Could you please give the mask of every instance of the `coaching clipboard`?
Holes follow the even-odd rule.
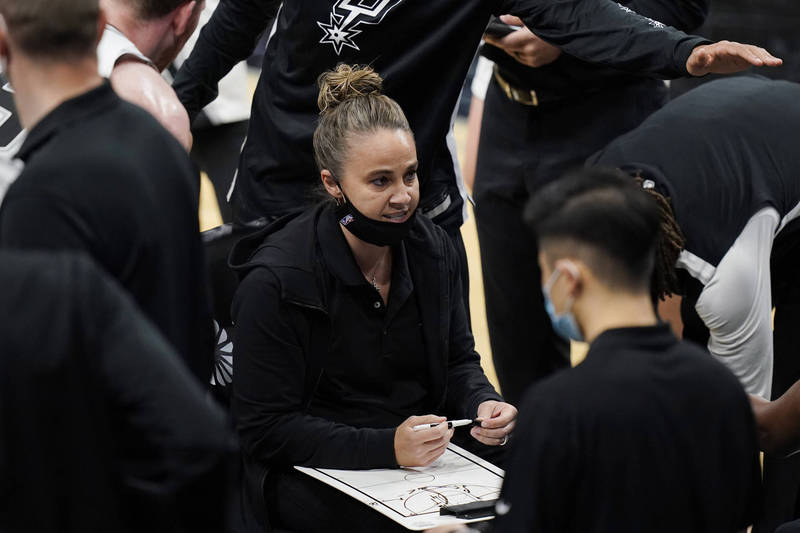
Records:
[[[495,499],[499,497],[504,475],[503,470],[451,443],[443,455],[428,467],[366,470],[343,470],[300,467],[296,469],[345,493],[409,529],[418,531],[441,525],[475,522],[492,518],[486,517],[469,520],[458,519],[453,516],[439,516],[441,507]]]

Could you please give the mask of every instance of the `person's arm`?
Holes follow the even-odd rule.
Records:
[[[395,428],[357,428],[309,415],[304,412],[303,400],[306,377],[306,347],[313,327],[307,315],[296,307],[282,302],[279,282],[267,268],[256,268],[245,277],[238,289],[233,302],[234,334],[234,364],[233,401],[235,421],[244,452],[257,461],[265,463],[351,469],[388,468],[397,466],[394,450]]]
[[[512,14],[521,18],[529,28],[534,28],[539,37],[569,54],[589,62],[609,66],[630,72],[672,78],[690,75],[699,76],[710,72],[725,73],[742,70],[748,66],[777,66],[781,62],[758,47],[725,42],[711,44],[703,38],[691,36],[648,18],[638,15],[630,9],[609,0],[500,0],[495,14]]]
[[[226,462],[235,450],[235,444],[224,413],[209,397],[161,334],[141,313],[131,299],[114,281],[107,278],[87,259],[79,259],[70,283],[76,296],[82,302],[80,322],[87,344],[84,350],[109,402],[117,416],[112,422],[119,438],[122,463],[119,468],[130,498],[162,503],[165,510],[175,514],[186,529],[214,530],[215,525],[222,526]]]
[[[755,416],[760,446],[763,451],[770,453],[789,453],[800,449],[800,381],[798,381],[785,393],[779,398],[770,402],[758,396],[750,396],[751,403]]]
[[[188,152],[192,145],[192,138],[188,113],[179,100],[175,92],[153,67],[135,59],[122,59],[113,69],[110,76],[110,82],[115,92],[123,99],[139,106],[147,111],[168,131],[173,135]]]
[[[772,376],[773,356],[770,259],[774,232],[779,222],[777,213],[770,207],[753,216],[719,263],[710,278],[706,282],[695,306],[698,315],[709,330],[708,350],[735,375],[748,393],[770,398]],[[679,259],[677,264],[692,268],[684,252]]]
[[[180,100],[187,110],[191,121],[209,103],[215,99],[218,93],[218,82],[238,63],[251,55],[259,37],[275,17],[281,4],[281,0],[222,0],[209,21],[202,29],[194,49],[177,74],[173,86]]]
[[[624,4],[629,8],[641,15],[683,31],[693,31],[703,24],[708,14],[710,1],[706,0],[632,0]]]
[[[501,49],[521,63],[536,68],[551,64],[562,55],[561,49],[543,40],[533,33],[518,16],[502,15],[501,21],[516,26],[524,26],[520,30],[498,39],[488,35],[484,37],[488,43]],[[692,31],[702,25],[708,13],[708,0],[634,0],[624,5],[641,15],[683,31]],[[594,65],[581,63],[580,67],[591,69],[593,77],[618,77],[620,73],[615,69],[602,69]],[[572,69],[578,68],[577,62],[573,62]]]

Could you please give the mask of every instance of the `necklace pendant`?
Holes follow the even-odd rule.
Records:
[[[375,290],[379,293],[381,292],[381,290],[376,281],[376,279],[373,275],[371,282],[371,284]]]

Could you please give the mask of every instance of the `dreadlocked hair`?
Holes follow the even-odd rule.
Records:
[[[635,176],[636,182],[656,201],[659,211],[660,222],[652,289],[654,298],[663,300],[669,295],[682,293],[675,265],[678,258],[685,245],[686,239],[675,217],[669,198],[665,197],[653,187],[645,187],[643,178],[639,170]]]

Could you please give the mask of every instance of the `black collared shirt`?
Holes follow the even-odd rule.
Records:
[[[522,404],[501,499],[498,532],[632,532],[731,532],[743,530],[753,520],[760,487],[760,471],[754,421],[748,399],[735,377],[699,347],[677,340],[666,325],[608,330],[595,339],[584,362],[574,369],[564,371],[531,387]]]
[[[199,185],[198,176],[185,151],[170,134],[142,109],[121,100],[106,82],[96,88],[63,103],[32,127],[18,155],[26,164],[26,168],[9,190],[0,209],[0,248],[84,251],[130,292],[147,317],[153,321],[204,384],[208,383],[213,362],[213,332],[206,290],[205,270],[197,216]]]
[[[430,385],[428,361],[423,340],[421,320],[404,244],[394,246],[390,292],[386,305],[379,293],[365,278],[358,266],[332,210],[328,210],[319,220],[317,233],[323,260],[330,275],[330,284],[328,308],[332,323],[331,356],[335,363],[326,367],[311,408],[313,414],[357,427],[393,427],[413,414],[427,414],[431,407],[428,392]]]

